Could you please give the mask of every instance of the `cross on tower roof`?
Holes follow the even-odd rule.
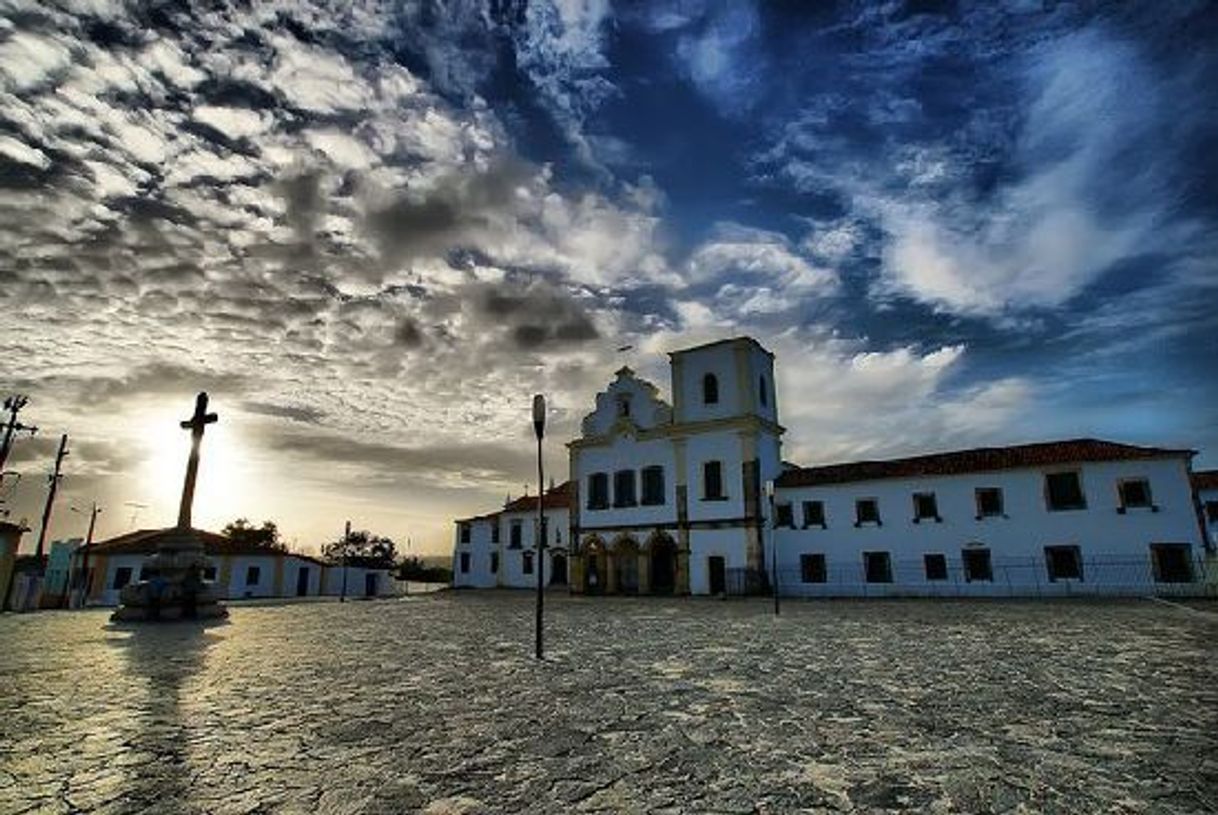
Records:
[[[191,430],[192,440],[179,512],[178,528],[187,529],[191,528],[191,517],[199,460],[199,450],[206,425],[217,422],[219,416],[215,413],[207,413],[208,399],[206,392],[200,392],[196,398],[195,411],[191,418],[180,423],[181,428]]]

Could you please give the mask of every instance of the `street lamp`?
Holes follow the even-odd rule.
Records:
[[[777,547],[775,506],[774,502],[775,484],[773,480],[767,480],[764,484],[764,491],[768,502],[771,545],[770,555],[772,563],[771,567],[772,573],[772,589],[774,601],[774,612],[777,617],[780,611]]]
[[[536,565],[537,571],[537,587],[535,621],[535,657],[539,660],[543,658],[543,652],[544,556],[546,546],[544,524],[544,480],[542,450],[546,417],[545,397],[541,394],[537,394],[533,397],[532,416],[537,443],[538,499],[536,540],[537,539]]]

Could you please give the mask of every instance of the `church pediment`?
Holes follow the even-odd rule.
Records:
[[[654,428],[672,422],[672,408],[659,397],[659,392],[655,385],[638,377],[629,367],[623,367],[616,372],[615,379],[606,390],[597,394],[595,410],[582,420],[582,434],[586,436],[627,435],[636,437],[638,430]]]

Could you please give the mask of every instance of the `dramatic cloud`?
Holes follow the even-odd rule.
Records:
[[[236,516],[273,517],[303,545],[313,545],[355,514],[362,525],[443,550],[452,516],[488,508],[531,478],[530,397],[544,391],[552,404],[550,468],[564,471],[566,441],[611,373],[625,361],[666,387],[665,352],[696,342],[749,333],[776,350],[787,459],[819,461],[1069,433],[1215,447],[1214,391],[1216,174],[1211,154],[1218,127],[1209,98],[1218,28],[1196,4],[1172,1],[1152,8],[899,3],[783,4],[678,0],[640,5],[590,0],[209,4],[50,3],[13,0],[0,9],[0,304],[8,319],[0,344],[5,388],[29,393],[39,437],[21,439],[13,460],[25,476],[7,499],[17,515],[36,517],[56,436],[72,435],[65,502],[103,500],[102,534],[173,518],[185,440],[178,424],[204,389],[223,418],[209,438],[199,517],[216,526]]]

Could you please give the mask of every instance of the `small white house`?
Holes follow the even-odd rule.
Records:
[[[202,530],[194,530],[202,541],[210,564],[204,575],[220,599],[232,600],[346,595],[352,598],[393,596],[396,592],[389,570],[354,565],[346,566],[328,564],[310,556],[265,546],[239,543],[217,534]],[[73,573],[82,574],[87,569],[88,605],[118,606],[120,593],[125,584],[143,579],[147,559],[156,552],[159,539],[173,529],[155,529],[132,532],[76,550],[72,563]]]

